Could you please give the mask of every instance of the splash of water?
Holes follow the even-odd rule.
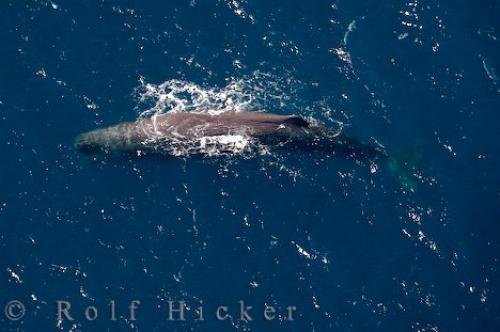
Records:
[[[149,117],[170,112],[188,112],[192,111],[216,114],[228,111],[264,111],[271,108],[275,113],[285,108],[294,107],[290,103],[296,90],[297,82],[290,78],[279,78],[271,74],[256,71],[251,75],[237,79],[229,79],[227,84],[223,87],[211,87],[197,84],[189,81],[174,79],[158,84],[148,83],[144,78],[140,78],[140,85],[135,91],[140,103],[137,108],[140,117]]]

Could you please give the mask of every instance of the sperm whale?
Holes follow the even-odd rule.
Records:
[[[208,146],[221,150],[233,151],[238,139],[244,140],[249,139],[268,146],[279,147],[317,149],[325,149],[340,153],[346,157],[374,157],[380,152],[377,148],[364,144],[357,140],[346,136],[339,131],[335,131],[296,115],[281,115],[263,112],[235,111],[228,111],[214,114],[207,112],[176,112],[161,114],[148,118],[141,118],[135,121],[121,123],[106,128],[96,129],[79,135],[75,141],[75,147],[80,151],[88,154],[125,152],[140,153],[161,153],[174,154],[179,151],[187,151],[191,153],[203,153]]]

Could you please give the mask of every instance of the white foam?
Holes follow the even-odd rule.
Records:
[[[226,85],[222,87],[216,87],[206,86],[183,80],[173,79],[157,84],[147,82],[144,78],[140,78],[140,86],[135,90],[140,102],[138,108],[141,117],[149,117],[155,114],[161,114],[171,112],[188,111],[219,113],[231,110],[241,111],[256,110],[260,111],[270,108],[286,107],[292,97],[290,89],[294,89],[296,84],[293,79],[285,77],[277,77],[271,74],[255,71],[250,75],[235,79],[228,79]]]

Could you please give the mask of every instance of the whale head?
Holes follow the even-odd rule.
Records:
[[[81,152],[88,154],[95,154],[107,151],[106,150],[106,145],[102,139],[99,139],[99,135],[95,134],[96,130],[91,132],[83,133],[77,136],[74,143],[74,147]]]
[[[115,149],[120,143],[114,135],[110,135],[108,128],[103,129],[98,129],[83,133],[77,136],[74,143],[75,148],[81,152],[88,154],[94,154],[107,153]]]
[[[144,138],[138,133],[137,129],[133,123],[125,123],[107,128],[98,129],[83,133],[77,136],[74,143],[74,147],[81,152],[88,154],[94,154],[115,152],[122,152],[137,149]]]

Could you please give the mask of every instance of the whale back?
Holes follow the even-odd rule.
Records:
[[[166,137],[174,136],[189,139],[197,139],[203,137],[230,135],[247,135],[253,137],[260,137],[269,135],[278,136],[289,136],[300,133],[304,129],[310,127],[309,122],[298,116],[282,115],[260,112],[236,112],[232,111],[213,115],[208,113],[194,112],[185,112],[171,113],[157,116],[153,121],[156,132],[160,133]]]
[[[291,115],[282,115],[260,112],[228,112],[216,114],[212,114],[205,112],[179,112],[158,115],[151,118],[141,119],[134,122],[127,122],[106,128],[98,129],[79,135],[75,141],[75,145],[78,150],[90,154],[102,152],[127,152],[138,153],[138,151],[169,154],[175,154],[181,151],[186,151],[190,154],[195,153],[204,153],[206,147],[220,151],[233,151],[234,145],[238,146],[239,142],[243,141],[256,143],[271,147],[312,150],[338,154],[348,158],[354,157],[371,158],[378,154],[377,149],[320,125],[314,124],[299,116]]]

